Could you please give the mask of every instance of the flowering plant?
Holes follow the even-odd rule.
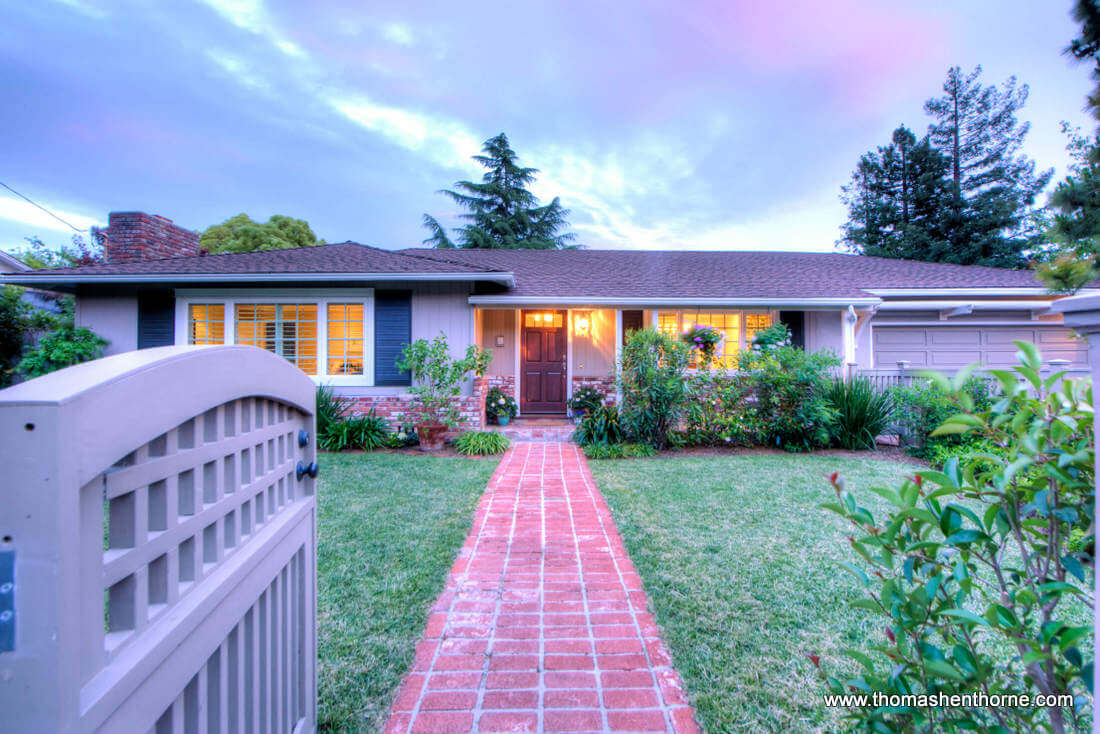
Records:
[[[493,387],[488,392],[486,398],[486,412],[495,417],[506,415],[510,418],[515,417],[518,411],[516,401],[497,387]]]
[[[718,348],[723,342],[724,336],[722,332],[713,326],[695,324],[682,335],[681,339],[691,347],[699,350],[703,357],[704,363],[709,363],[716,356]]]

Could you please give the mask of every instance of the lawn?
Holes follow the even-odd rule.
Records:
[[[495,460],[424,457],[389,454],[325,454],[320,459],[322,470],[318,490],[319,723],[321,731],[338,732],[374,731],[381,728],[398,683],[413,659],[414,646],[426,623],[428,608],[441,590],[448,571],[470,527],[476,503],[497,464]]]
[[[788,455],[749,455],[745,456],[590,462],[595,478],[610,506],[629,552],[643,579],[653,607],[697,711],[699,722],[707,732],[754,731],[818,731],[836,729],[837,713],[823,708],[819,681],[806,655],[816,651],[827,666],[852,664],[837,651],[882,633],[870,626],[864,612],[851,609],[846,603],[857,596],[856,582],[832,561],[852,560],[842,520],[816,506],[834,496],[824,475],[838,469],[853,489],[896,483],[915,466],[873,459]],[[886,504],[871,492],[860,491],[861,503],[878,513]]]

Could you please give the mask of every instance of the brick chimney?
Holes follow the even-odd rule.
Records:
[[[199,255],[199,234],[180,227],[167,218],[142,212],[110,212],[108,227],[101,231],[105,238],[105,258],[108,263],[115,263]]]

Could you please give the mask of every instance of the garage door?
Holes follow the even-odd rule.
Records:
[[[962,326],[900,327],[873,326],[872,330],[875,368],[894,368],[899,360],[908,360],[911,367],[923,367],[945,369],[957,368],[976,362],[989,366],[1003,366],[1016,364],[1014,341],[1021,340],[1031,341],[1039,346],[1044,360],[1061,359],[1069,360],[1072,367],[1086,367],[1088,354],[1087,341],[1073,337],[1072,330],[1058,326],[998,326],[966,327]]]

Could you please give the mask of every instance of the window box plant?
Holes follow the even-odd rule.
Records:
[[[603,405],[604,397],[600,391],[589,385],[585,385],[575,391],[566,404],[570,410],[575,422],[579,422],[587,415],[591,414],[598,408]]]
[[[473,375],[484,376],[492,357],[491,353],[471,344],[460,360],[451,356],[445,334],[441,334],[431,341],[419,339],[405,347],[397,366],[410,373],[414,384],[409,390],[417,399],[413,413],[421,451],[438,451],[442,446],[446,431],[458,426],[460,418],[458,400],[461,395],[462,384]]]
[[[705,365],[709,365],[720,353],[724,338],[723,332],[712,326],[696,324],[682,334],[681,339],[692,348],[699,350],[702,357],[700,362]]]
[[[498,424],[502,426],[507,426],[511,418],[515,417],[518,411],[516,401],[497,387],[493,387],[488,392],[486,399],[486,413],[489,418],[495,419]]]

